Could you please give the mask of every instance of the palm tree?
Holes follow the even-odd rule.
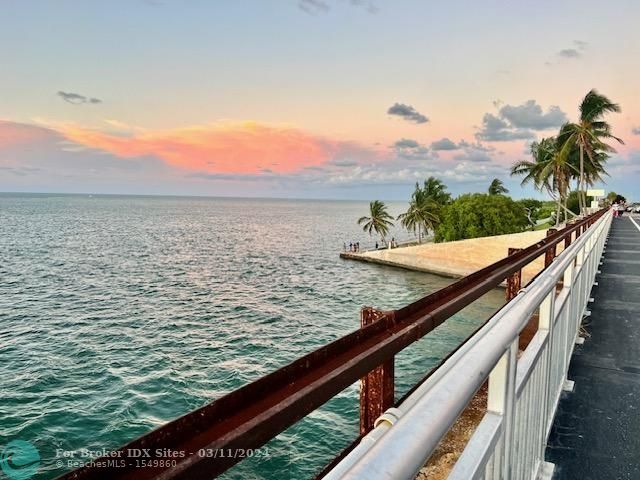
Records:
[[[427,200],[421,204],[411,203],[409,208],[406,213],[400,214],[397,218],[403,227],[410,231],[418,234],[418,240],[421,244],[423,230],[426,235],[430,229],[433,232],[439,223],[439,206],[431,200]]]
[[[605,173],[603,163],[610,153],[616,152],[614,148],[604,142],[612,138],[622,144],[623,140],[611,134],[611,126],[603,118],[606,113],[617,113],[621,111],[620,106],[612,102],[605,96],[592,89],[584,98],[579,108],[580,116],[578,123],[568,123],[562,126],[559,141],[561,145],[559,149],[559,155],[565,162],[578,147],[579,165],[578,185],[581,213],[583,212],[586,205],[586,198],[584,192],[584,185],[599,179],[601,174]],[[585,152],[589,160],[589,165],[585,166]],[[592,176],[584,174],[588,171]]]
[[[511,175],[524,175],[521,185],[525,185],[532,182],[535,188],[541,191],[545,190],[557,202],[556,227],[559,223],[561,211],[575,215],[565,207],[568,196],[570,180],[575,173],[575,168],[569,159],[562,159],[558,153],[559,143],[557,137],[550,137],[531,143],[531,152],[534,161],[526,160],[516,162],[511,169]]]
[[[417,182],[407,212],[400,214],[397,218],[403,227],[410,231],[418,234],[418,241],[421,242],[422,238],[422,232],[426,233],[430,230],[434,232],[440,220],[440,210],[442,206],[450,201],[450,195],[446,190],[446,186],[438,179],[434,177],[429,177],[424,183],[422,189]]]
[[[431,198],[435,202],[440,205],[445,205],[451,202],[451,195],[446,191],[447,189],[446,185],[440,180],[432,176],[428,177],[424,182],[423,190],[426,197]],[[416,189],[419,187],[416,183]]]
[[[418,238],[419,243],[421,243],[422,225],[422,219],[420,214],[419,209],[415,203],[411,202],[408,211],[397,216],[397,220],[401,222],[400,223],[407,231],[415,233],[417,232]]]
[[[392,221],[393,217],[388,213],[386,205],[383,202],[376,200],[369,203],[369,216],[364,216],[358,219],[358,225],[363,225],[363,230],[371,235],[374,230],[380,236],[383,244],[385,243],[385,237],[389,232],[389,228],[394,225]]]
[[[491,183],[488,189],[489,196],[490,195],[500,195],[508,193],[509,191],[504,185],[504,184],[500,179],[496,178],[494,178]]]

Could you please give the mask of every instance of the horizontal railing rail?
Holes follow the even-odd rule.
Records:
[[[458,480],[481,479],[529,480],[550,473],[552,466],[544,462],[544,450],[562,389],[572,389],[572,383],[566,377],[570,360],[588,302],[612,218],[611,212],[607,212],[585,234],[563,251],[547,269],[481,328],[470,342],[447,360],[439,370],[397,408],[388,410],[381,418],[380,425],[362,440],[358,446],[327,474],[326,479],[413,479],[483,384],[488,380],[487,412],[448,477]],[[538,331],[518,360],[518,336],[536,312],[539,318]]]
[[[163,426],[131,442],[113,453],[126,458],[127,452],[146,449],[154,460],[154,452],[170,450],[182,452],[183,456],[172,462],[146,462],[142,468],[135,463],[115,466],[91,464],[59,477],[66,480],[95,479],[143,479],[213,478],[241,460],[243,456],[229,455],[203,455],[202,452],[256,449],[348,387],[380,366],[392,360],[396,354],[429,332],[531,262],[555,248],[561,242],[570,243],[573,235],[577,238],[602,215],[600,211],[547,237],[534,245],[463,278],[447,287],[401,309],[383,313],[376,321],[321,348],[264,377],[257,380]]]

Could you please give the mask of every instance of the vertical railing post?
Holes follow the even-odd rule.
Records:
[[[545,387],[542,393],[544,395],[543,406],[543,418],[537,454],[540,461],[544,461],[544,454],[546,443],[548,428],[552,420],[551,416],[554,411],[553,405],[551,404],[554,400],[554,393],[558,387],[553,381],[554,377],[553,372],[555,367],[553,364],[553,352],[556,345],[554,328],[556,291],[552,289],[542,302],[539,308],[539,321],[538,325],[540,330],[547,331],[548,339],[545,351],[546,360],[544,363],[546,370],[544,374]]]
[[[579,279],[579,286],[578,284],[579,292],[579,309],[577,313],[579,318],[579,325],[581,324],[583,311],[584,311],[584,306],[582,302],[583,298],[586,302],[585,291],[587,279],[587,274],[585,265],[585,261],[588,250],[588,241],[583,244],[583,245],[578,251],[576,257],[576,268],[578,273]]]
[[[512,300],[517,295],[521,288],[521,282],[522,270],[517,270],[519,271],[515,272],[507,278],[506,299],[508,301]],[[510,256],[522,250],[521,248],[508,248],[508,255]]]
[[[490,374],[487,402],[487,410],[503,416],[503,424],[504,428],[501,441],[502,445],[501,452],[503,457],[498,459],[501,463],[502,478],[507,479],[511,478],[512,458],[514,447],[514,424],[516,397],[515,385],[516,381],[516,367],[518,348],[518,341],[517,337],[498,362]]]
[[[570,333],[569,332],[570,325],[577,320],[575,318],[577,309],[576,302],[576,292],[575,277],[576,263],[574,259],[568,266],[564,272],[563,281],[563,288],[568,290],[567,308],[568,310],[566,314],[566,325],[561,327],[566,331],[568,337]],[[567,348],[566,341],[565,344],[560,346],[562,350],[563,358],[562,368],[567,372],[568,361],[569,357],[566,348]],[[563,375],[565,379],[565,384],[568,384],[568,380],[565,372]]]
[[[571,245],[572,241],[572,237],[573,233],[571,232],[567,234],[566,233],[564,240],[564,249],[566,249]]]
[[[575,341],[581,326],[587,299],[586,290],[588,279],[588,274],[585,262],[588,245],[586,241],[576,253],[574,279],[572,285],[572,301],[574,306],[573,313],[573,317],[568,324],[569,331],[568,332],[569,336],[568,340],[570,346]],[[571,353],[572,353],[570,348],[567,353],[566,361],[565,365],[568,367]]]
[[[554,246],[546,251],[545,254],[545,268],[546,268],[552,263],[554,258],[555,258],[557,249],[557,244],[554,244]],[[546,236],[548,237],[552,235],[557,232],[557,229],[553,228],[548,228]]]
[[[374,426],[375,420],[394,404],[394,359],[392,358],[374,369],[361,379],[360,392],[360,433],[363,435],[369,432]],[[361,311],[361,327],[365,327],[370,324],[376,321],[385,315],[394,315],[390,312],[382,312],[369,307],[364,307]]]

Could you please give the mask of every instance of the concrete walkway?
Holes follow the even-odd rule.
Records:
[[[640,231],[630,220],[628,213],[621,218],[614,218],[600,273],[597,278],[598,285],[591,292],[596,301],[589,306],[593,314],[583,322],[589,335],[582,346],[577,346],[571,362],[568,377],[575,382],[574,392],[564,394],[559,405],[547,448],[547,461],[556,464],[554,479],[602,480],[607,479],[640,479]],[[640,226],[640,216],[635,215],[635,220]]]
[[[343,258],[387,265],[413,270],[426,272],[448,277],[458,278],[466,276],[507,256],[509,248],[526,248],[544,239],[548,230],[541,230],[504,235],[476,238],[450,242],[432,243],[393,249],[383,249],[358,253],[345,252],[340,255]],[[522,274],[522,280],[523,286],[544,268],[544,255],[524,268]],[[564,249],[562,241],[557,248],[557,255]]]

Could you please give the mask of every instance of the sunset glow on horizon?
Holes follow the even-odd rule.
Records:
[[[277,173],[294,173],[309,167],[320,167],[343,156],[365,155],[369,159],[377,157],[373,150],[368,151],[354,143],[333,140],[312,135],[290,126],[273,126],[250,122],[238,123],[223,123],[123,136],[75,127],[65,127],[60,130],[67,140],[88,148],[102,150],[119,157],[132,158],[150,155],[163,160],[169,165],[188,170],[212,173],[258,174],[265,171]]]

